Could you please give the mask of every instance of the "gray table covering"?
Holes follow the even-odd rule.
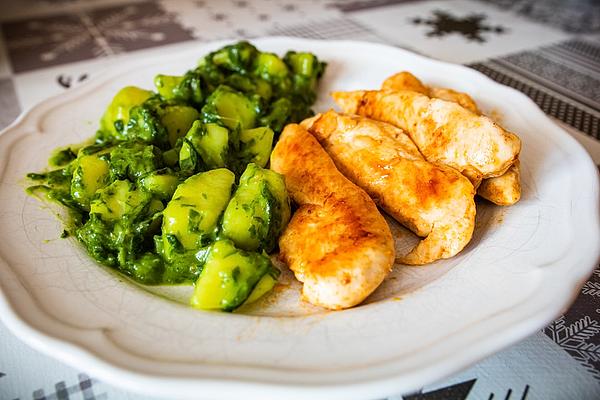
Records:
[[[60,93],[89,79],[112,63],[171,50],[195,41],[202,42],[226,38],[249,38],[267,35],[285,35],[321,39],[354,39],[385,43],[446,61],[465,64],[485,74],[494,80],[523,92],[537,103],[539,107],[583,144],[596,162],[600,162],[600,2],[569,0],[408,1],[394,0],[332,1],[238,0],[111,1],[90,0],[23,0],[0,3],[0,129],[10,124],[21,111],[50,96]],[[419,392],[394,396],[389,399],[418,400],[457,399],[600,399],[600,267],[585,284],[573,306],[554,322],[529,338],[452,377],[423,388]],[[140,399],[144,397],[112,386],[31,349],[0,324],[0,399]]]

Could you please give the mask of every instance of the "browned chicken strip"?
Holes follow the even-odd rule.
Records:
[[[481,114],[474,100],[467,94],[449,89],[430,87],[425,86],[420,80],[411,73],[406,71],[402,71],[386,79],[382,85],[382,89],[387,90],[412,90],[433,97],[457,103],[469,110],[477,114]],[[518,159],[502,176],[485,179],[477,189],[477,194],[486,199],[496,204],[505,206],[515,204],[520,198],[521,193],[520,178],[520,173]]]
[[[466,109],[476,114],[480,115],[481,113],[479,109],[474,101],[468,94],[461,92],[456,91],[452,89],[446,88],[442,88],[430,87],[429,90],[428,96],[431,97],[453,102],[457,103]]]
[[[331,159],[313,136],[299,125],[291,124],[284,129],[271,155],[271,169],[284,175],[287,188],[292,198],[299,206],[279,241],[281,257],[295,274],[297,279],[303,283],[303,297],[311,303],[332,309],[348,308],[360,303],[377,288],[392,268],[395,257],[394,241],[388,225],[367,193],[352,183],[339,172]]]
[[[448,165],[457,169],[466,176],[477,186],[481,179],[499,176],[505,173],[518,157],[521,145],[519,138],[515,135],[506,131],[489,118],[475,114],[455,103],[426,96],[416,92],[415,91],[369,91],[335,92],[331,95],[345,113],[362,115],[392,124],[405,130],[428,161]]]
[[[425,237],[410,253],[398,261],[408,264],[419,265],[456,255],[471,239],[474,227],[476,210],[474,200],[475,191],[468,179],[451,167],[431,163],[425,160],[409,137],[400,129],[389,124],[358,116],[347,116],[330,111],[302,122],[324,147],[342,173],[359,186],[366,190],[375,202],[401,223],[420,236]]]
[[[477,114],[481,114],[475,102],[468,94],[450,89],[444,88],[429,87],[423,84],[418,78],[408,71],[403,71],[391,76],[384,81],[382,85],[382,90],[390,90],[394,91],[403,90],[410,90],[432,97],[454,102],[459,104],[463,107]]]
[[[495,178],[484,179],[481,183],[477,190],[477,194],[486,199],[498,205],[507,206],[512,205],[519,201],[521,196],[520,171],[519,160],[517,159],[513,165],[509,168],[505,174]]]
[[[387,78],[382,84],[381,90],[386,90],[396,91],[401,90],[411,90],[425,95],[429,95],[429,88],[425,85],[415,76],[411,73],[407,71],[402,71]]]

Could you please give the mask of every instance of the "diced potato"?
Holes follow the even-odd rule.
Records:
[[[144,189],[161,199],[166,200],[171,199],[176,189],[179,182],[178,177],[172,174],[157,171],[143,177],[139,181]]]
[[[179,152],[179,164],[180,170],[184,173],[189,175],[206,170],[198,154],[189,140],[185,140],[182,144],[182,146]]]
[[[274,134],[273,130],[267,127],[260,127],[258,128],[250,129],[241,131],[240,135],[241,149],[241,158],[248,163],[254,163],[261,167],[265,167],[269,159],[272,148]]]
[[[210,59],[214,64],[231,71],[241,72],[245,71],[258,51],[255,47],[248,42],[242,41],[232,45],[226,46],[209,55]]]
[[[273,289],[277,282],[277,276],[280,272],[273,267],[271,272],[264,275],[256,285],[248,297],[243,304],[244,305],[250,304],[258,300],[269,292]]]
[[[173,148],[179,138],[183,137],[190,129],[194,121],[198,119],[200,115],[197,110],[192,107],[176,105],[178,106],[167,106],[164,111],[161,117],[161,121],[167,130],[169,143]]]
[[[216,236],[217,224],[222,213],[229,201],[235,178],[234,174],[226,169],[217,169],[194,175],[178,186],[171,200],[163,212],[162,234],[165,258],[169,259],[174,251],[196,250],[205,245]]]
[[[211,245],[202,271],[196,283],[194,293],[190,301],[191,305],[196,308],[211,310],[233,310],[244,302],[258,282],[273,267],[270,260],[266,255],[238,250],[230,240],[218,240]]]
[[[290,73],[284,61],[275,54],[271,53],[263,53],[265,52],[259,54],[255,61],[255,73],[263,79],[267,81],[272,81],[280,79],[287,76]]]
[[[178,164],[179,156],[178,152],[176,148],[172,148],[162,153],[163,161],[164,165],[168,167],[174,167]]]
[[[206,164],[208,168],[213,168],[224,167],[226,164],[229,147],[229,133],[228,129],[217,124],[211,123],[205,124],[205,134],[199,138],[197,150],[200,156]]]
[[[142,214],[144,208],[148,208],[147,212],[150,214],[162,210],[162,204],[159,200],[153,201],[150,194],[135,188],[134,184],[126,180],[117,180],[108,186],[98,191],[98,195],[91,201],[90,208],[90,214],[97,214],[104,222],[115,222],[127,216]]]
[[[158,92],[163,98],[167,100],[175,98],[177,93],[178,86],[180,85],[184,78],[183,76],[172,76],[159,74],[155,76],[154,80],[154,84]]]
[[[256,87],[255,89],[258,95],[262,97],[263,99],[268,100],[272,97],[272,88],[270,84],[266,81],[262,79],[258,78],[255,81]]]
[[[98,189],[102,188],[106,185],[109,174],[109,163],[96,155],[80,156],[75,162],[76,166],[73,173],[73,177],[71,183],[71,195],[83,208],[88,209],[90,201]]]
[[[120,90],[115,96],[107,108],[100,122],[100,129],[114,136],[117,136],[121,134],[115,127],[115,122],[120,121],[121,126],[126,126],[129,120],[129,110],[133,107],[141,104],[151,96],[153,92],[132,86],[127,86]]]
[[[289,221],[291,212],[289,200],[283,177],[274,171],[263,169],[254,164],[249,164],[241,177],[239,186],[226,209],[223,216],[222,229],[223,234],[235,242],[236,246],[249,251],[261,249],[270,252],[276,247],[277,239]]]
[[[285,60],[292,69],[293,73],[308,76],[312,76],[314,73],[314,66],[317,65],[318,67],[318,61],[315,56],[311,53],[301,52],[288,52],[286,55]]]
[[[231,129],[239,127],[243,129],[253,128],[258,113],[256,104],[243,94],[221,84],[208,98],[205,105],[202,109],[203,118],[205,122],[215,122],[220,123]]]
[[[180,152],[180,166],[182,170],[198,170],[196,165],[197,161],[193,152],[199,156],[204,166],[208,169],[221,168],[226,166],[229,147],[229,133],[228,129],[217,124],[213,123],[204,124],[199,121],[195,121],[185,137],[185,141]]]

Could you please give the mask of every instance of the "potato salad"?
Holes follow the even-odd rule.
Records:
[[[156,75],[153,91],[128,85],[117,92],[103,114],[96,135],[87,142],[58,149],[49,158],[49,168],[44,172],[27,174],[30,181],[29,193],[43,200],[56,202],[70,210],[63,235],[75,237],[93,258],[143,284],[195,284],[190,304],[195,308],[230,311],[269,292],[276,283],[279,272],[272,264],[269,255],[277,250],[278,239],[291,217],[290,203],[283,176],[266,168],[274,142],[287,123],[300,121],[311,115],[318,82],[326,66],[312,53],[289,51],[282,58],[275,54],[260,51],[247,41],[221,48],[203,57],[195,68],[180,76]]]

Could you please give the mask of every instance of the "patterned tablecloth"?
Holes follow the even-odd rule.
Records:
[[[195,41],[274,35],[285,35],[321,39],[356,39],[390,44],[445,61],[465,64],[531,97],[539,107],[583,144],[596,162],[600,164],[600,3],[596,0],[529,0],[445,1],[360,0],[356,1],[230,0],[146,0],[136,1],[110,0],[20,0],[0,3],[0,128],[7,126],[21,111],[50,96],[64,91],[89,79],[109,65],[119,61],[190,46]],[[600,267],[585,284],[573,306],[553,323],[529,338],[448,379],[426,387],[416,393],[395,396],[390,399],[514,399],[600,399]],[[123,391],[32,350],[0,324],[0,399],[141,399],[139,395]]]

